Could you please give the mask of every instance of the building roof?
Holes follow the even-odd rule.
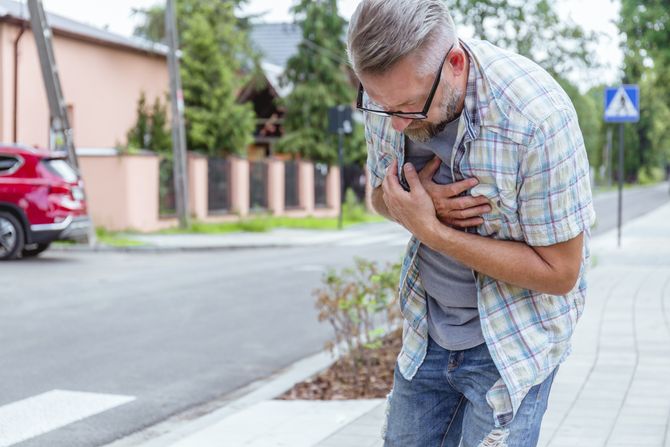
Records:
[[[302,31],[297,25],[289,23],[254,23],[251,29],[250,37],[253,45],[261,54],[264,61],[273,65],[281,67],[285,70],[288,60],[298,52],[298,46],[302,39]]]
[[[133,37],[127,37],[64,17],[53,13],[47,12],[47,19],[50,25],[56,34],[66,35],[78,38],[83,38],[98,43],[126,48],[158,55],[163,56],[167,55],[168,49],[165,45],[148,41],[149,40]],[[29,23],[29,14],[27,6],[25,3],[12,0],[0,0],[0,21],[12,21],[22,23]]]

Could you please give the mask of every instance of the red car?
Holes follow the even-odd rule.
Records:
[[[64,157],[44,150],[18,146],[0,145],[0,260],[4,260],[36,256],[48,248],[54,240],[84,240],[88,235],[91,223],[87,215],[87,209],[83,189],[83,182],[75,170],[69,165]]]

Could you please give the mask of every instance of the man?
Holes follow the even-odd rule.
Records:
[[[401,309],[404,317],[403,346],[398,359],[387,411],[386,446],[506,446],[517,447],[536,446],[552,380],[560,363],[568,356],[572,331],[583,310],[586,288],[584,273],[588,255],[589,229],[594,220],[586,154],[574,107],[562,89],[543,69],[524,57],[502,50],[485,41],[459,41],[449,12],[441,0],[362,0],[349,25],[348,46],[351,63],[361,82],[357,106],[365,112],[369,168],[373,190],[372,205],[380,213],[404,226],[412,233],[400,279]]]

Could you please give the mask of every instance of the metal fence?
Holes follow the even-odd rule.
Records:
[[[208,160],[208,210],[210,214],[223,214],[229,212],[231,207],[231,173],[230,162],[227,158],[210,157]]]
[[[296,161],[285,161],[285,209],[297,208],[300,206],[299,199],[299,163]]]
[[[314,181],[315,195],[314,193],[315,201],[315,207],[327,207],[327,183],[326,181],[329,169],[327,164],[316,163],[314,166]]]
[[[268,163],[265,161],[252,161],[249,163],[250,175],[250,210],[253,211],[264,210],[268,208]]]
[[[353,191],[360,202],[364,202],[365,198],[366,184],[365,168],[358,165],[348,165],[344,167],[343,173],[344,179],[344,191],[351,189]]]
[[[173,163],[172,160],[165,158],[161,158],[159,166],[159,216],[172,216],[176,215],[176,203],[174,183]]]

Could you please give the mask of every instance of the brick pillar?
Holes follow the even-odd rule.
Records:
[[[280,215],[284,213],[285,207],[285,165],[284,161],[270,157],[268,160],[268,209],[271,210],[274,215]]]
[[[232,156],[230,159],[231,183],[231,208],[233,212],[238,214],[241,216],[247,216],[249,213],[250,191],[250,178],[249,163],[247,159]]]
[[[326,180],[326,199],[328,208],[334,209],[339,211],[340,204],[341,188],[340,170],[339,166],[330,166],[328,174]]]
[[[299,197],[300,207],[309,214],[314,212],[315,206],[314,166],[313,163],[306,161],[299,161]]]
[[[190,213],[196,220],[202,220],[206,218],[208,214],[208,164],[207,157],[196,153],[190,152],[188,156],[188,169],[189,197]]]

